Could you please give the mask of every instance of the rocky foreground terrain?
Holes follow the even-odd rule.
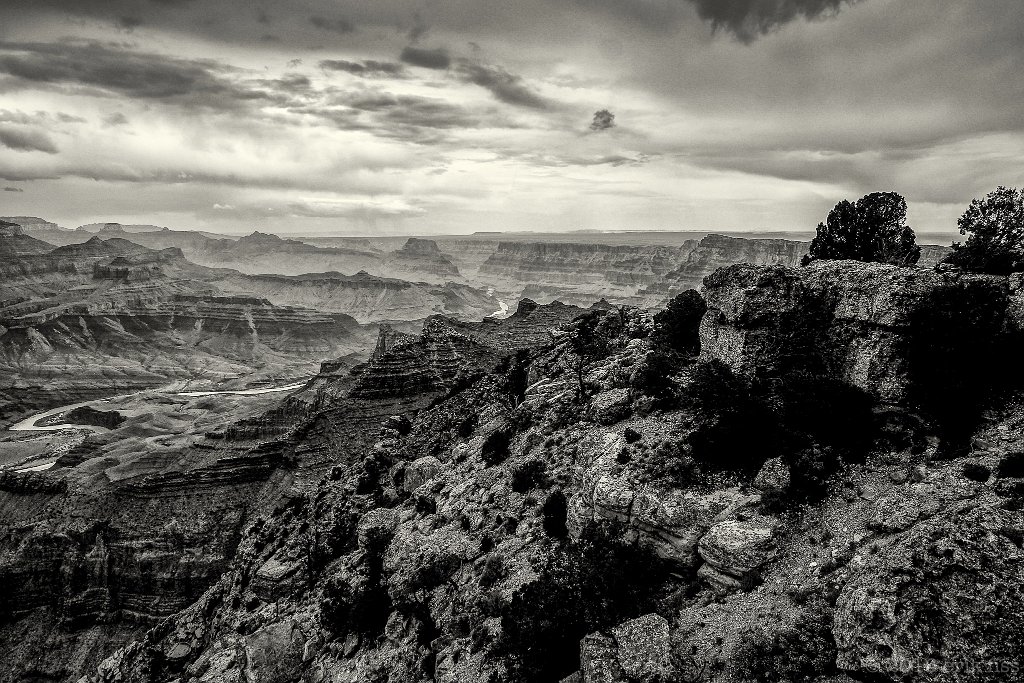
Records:
[[[706,278],[701,298],[685,293],[657,317],[633,308],[522,305],[510,319],[468,323],[432,317],[418,336],[384,328],[371,360],[348,373],[326,364],[324,374],[276,408],[141,461],[86,447],[45,473],[5,473],[0,482],[2,580],[7,587],[0,637],[8,656],[2,680],[169,681],[570,681],[624,683],[631,681],[1015,681],[1024,653],[1020,613],[1024,604],[1024,416],[1014,355],[1024,321],[1021,280],[848,262],[819,262],[805,268],[738,264]]]

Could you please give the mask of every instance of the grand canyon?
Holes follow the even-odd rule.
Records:
[[[515,3],[319,0],[5,0],[0,17],[0,683],[1007,683],[1024,679],[1024,79],[1024,15],[1017,0],[524,0]]]
[[[4,599],[0,632],[10,664],[2,680],[544,680],[623,681],[679,674],[697,680],[742,680],[752,666],[836,669],[855,676],[911,653],[906,637],[928,638],[923,615],[963,596],[951,562],[983,562],[985,581],[1005,582],[1022,559],[1014,529],[1016,410],[1001,411],[977,426],[971,449],[940,456],[944,435],[909,411],[921,372],[906,350],[932,298],[953,288],[997,297],[1008,325],[1019,326],[1018,282],[935,270],[952,249],[926,245],[914,268],[827,260],[802,267],[810,243],[796,239],[665,233],[645,244],[641,234],[483,235],[303,241],[259,233],[238,237],[113,224],[65,229],[41,219],[11,216],[0,224],[4,279],[0,313],[5,433],[0,441]],[[824,405],[788,408],[800,421],[820,412],[822,448],[840,453],[860,438],[868,458],[850,456],[840,480],[813,494],[800,460],[779,443],[773,418],[759,414],[743,379],[780,369],[779,339],[790,341],[798,319],[813,320],[817,354],[830,357],[827,374],[797,375]],[[984,642],[1009,648],[1012,640],[968,628],[942,641],[943,657]],[[706,303],[681,339],[665,317],[698,289]],[[903,558],[936,537],[949,549],[907,576]],[[723,380],[730,409],[711,418],[703,384]],[[578,589],[606,603],[591,616],[568,607]],[[805,637],[775,664],[749,658]],[[906,613],[878,629],[877,604]],[[1014,594],[1000,590],[998,609],[1013,609]],[[978,529],[989,530],[991,547],[972,540]],[[717,468],[707,453],[739,459]],[[830,381],[850,388],[829,395]]]

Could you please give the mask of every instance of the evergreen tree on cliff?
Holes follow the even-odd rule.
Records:
[[[837,204],[829,214],[825,223],[819,223],[816,236],[811,243],[809,253],[803,259],[804,266],[815,260],[841,260],[846,259],[908,266],[917,263],[921,251],[913,231],[906,223],[907,204],[902,196],[894,192],[870,193],[854,203],[845,200]]]
[[[968,271],[993,274],[1005,274],[1024,271],[1024,190],[1000,186],[981,200],[975,198],[957,223],[961,235],[970,235],[965,244],[955,243],[951,254],[944,261]]]

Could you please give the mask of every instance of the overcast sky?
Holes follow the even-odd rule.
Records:
[[[1000,185],[1024,185],[1024,11],[1019,0],[521,0],[502,2],[474,0],[267,0],[1,0],[0,16],[0,214],[34,214],[68,226],[108,220],[230,232],[442,233],[516,229],[811,230],[835,202],[877,190],[897,190],[908,198],[912,225],[923,231],[955,231],[956,218],[970,200]]]

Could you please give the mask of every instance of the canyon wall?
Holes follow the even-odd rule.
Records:
[[[264,275],[229,278],[224,278],[220,286],[226,291],[250,292],[281,305],[298,305],[312,307],[322,310],[343,312],[364,323],[383,321],[410,321],[421,320],[433,314],[450,315],[477,320],[498,310],[498,301],[480,289],[461,284],[451,283],[440,285],[381,277],[362,272],[349,276],[330,272],[291,276]]]

